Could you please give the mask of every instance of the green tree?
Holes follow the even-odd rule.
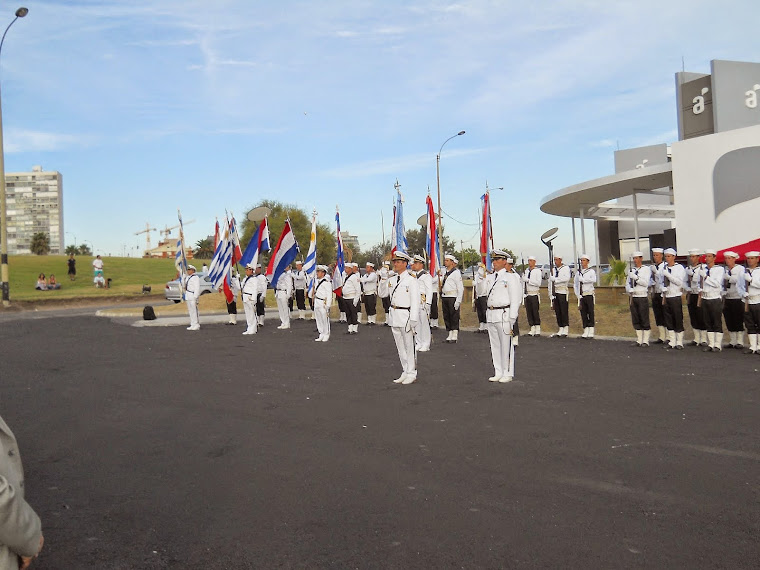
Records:
[[[300,249],[300,253],[297,259],[305,259],[309,249],[311,230],[311,215],[304,210],[292,204],[284,204],[278,201],[270,200],[263,200],[253,207],[266,206],[272,210],[268,218],[268,222],[270,237],[270,246],[274,249],[284,227],[286,217],[290,218],[291,225]],[[336,247],[335,230],[330,228],[328,224],[317,222],[317,264],[328,264],[334,262],[336,257]],[[245,249],[259,225],[246,219],[241,224],[241,247]]]
[[[89,246],[90,245],[84,244],[83,244],[78,247],[78,253],[81,255],[86,256],[90,256],[92,255],[92,251]]]
[[[609,259],[610,269],[608,273],[602,275],[602,280],[605,285],[620,285],[624,284],[627,278],[628,267],[626,261],[617,259],[611,256]]]
[[[48,234],[41,232],[37,232],[32,235],[30,246],[30,249],[33,254],[40,255],[45,255],[49,253],[50,249],[49,238]]]
[[[70,245],[66,247],[65,252],[66,255],[70,255],[72,254],[77,255],[79,252],[79,248],[75,245]]]
[[[427,232],[425,228],[421,228],[417,229],[406,230],[406,236],[408,247],[408,252],[413,255],[418,254],[422,255],[426,248]],[[454,243],[443,232],[443,248],[446,253],[450,253],[455,252],[456,249]]]
[[[481,257],[479,253],[472,247],[468,247],[462,251],[458,252],[459,264],[462,269],[466,268],[476,264],[481,261]]]
[[[194,258],[203,259],[211,259],[214,253],[213,248],[213,242],[211,238],[207,237],[196,242],[196,247],[194,253]]]

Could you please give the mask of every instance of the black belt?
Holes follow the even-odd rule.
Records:
[[[487,306],[488,310],[498,310],[505,309],[511,307],[508,305],[506,306],[497,306],[499,307],[491,306]]]
[[[390,306],[394,309],[409,310],[410,310],[410,307],[403,307],[394,305]]]
[[[326,300],[326,298],[320,298],[318,297],[315,299],[320,300]]]

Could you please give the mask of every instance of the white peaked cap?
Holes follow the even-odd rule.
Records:
[[[760,257],[760,252],[756,251],[750,251],[745,253],[745,257]]]
[[[705,249],[705,254],[708,254],[717,255],[717,253],[715,249]]]
[[[731,257],[738,258],[739,256],[739,254],[733,251],[728,251],[724,252],[724,257]]]
[[[639,251],[635,251],[634,253],[633,251],[632,257],[642,257],[643,259],[643,252]]]
[[[453,263],[458,264],[458,259],[454,256],[450,254],[446,254],[444,257],[444,259],[448,259],[452,261]]]
[[[580,259],[585,259],[590,261],[590,257],[586,254],[582,254],[580,257]]]
[[[690,249],[688,252],[689,255],[701,255],[701,250],[699,249]]]
[[[676,250],[672,248],[668,248],[664,250],[664,254],[667,255],[671,255],[675,256],[676,254]]]
[[[536,261],[536,257],[531,255],[526,258],[530,261],[531,260]]]

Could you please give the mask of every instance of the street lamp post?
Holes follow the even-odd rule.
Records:
[[[0,105],[0,227],[0,276],[2,291],[2,301],[4,306],[9,306],[10,302],[9,293],[9,284],[7,230],[6,186],[5,178],[4,155],[2,132],[2,110]],[[28,9],[24,7],[19,7],[15,13],[15,17],[6,28],[0,41],[0,54],[5,37],[8,31],[18,18],[24,18],[28,13]]]
[[[441,198],[440,189],[440,172],[439,168],[440,160],[440,156],[443,148],[447,142],[454,138],[465,134],[464,129],[456,134],[450,137],[443,142],[436,157],[437,192],[438,206],[438,225],[439,223],[438,232],[439,252],[442,260],[444,254],[442,236]]]

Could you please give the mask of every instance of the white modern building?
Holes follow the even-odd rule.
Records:
[[[34,166],[31,172],[16,172],[6,173],[7,233],[9,254],[29,254],[32,237],[35,233],[43,232],[49,235],[50,254],[63,254],[65,249],[64,243],[62,176],[58,171],[44,171],[41,166]]]
[[[611,256],[626,260],[634,250],[648,251],[652,247],[673,247],[683,256],[692,248],[715,248],[721,261],[723,251],[734,250],[743,256],[746,251],[760,249],[760,98],[760,63],[713,60],[710,75],[686,72],[676,72],[676,93],[679,140],[669,146],[665,144],[617,151],[615,155],[615,174],[569,186],[544,198],[540,208],[545,213],[571,218],[575,229],[575,220],[594,220],[596,258],[603,261]],[[583,232],[585,224],[580,224],[582,247],[588,250]]]

